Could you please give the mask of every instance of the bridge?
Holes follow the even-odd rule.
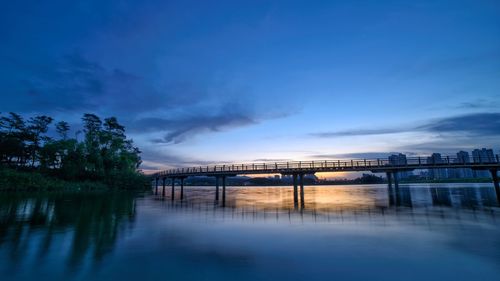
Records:
[[[181,168],[165,170],[151,175],[155,183],[157,193],[161,179],[163,194],[165,196],[166,180],[171,179],[171,199],[174,200],[175,184],[177,179],[180,183],[180,200],[184,200],[184,180],[191,176],[204,176],[215,177],[216,181],[215,188],[215,202],[219,202],[219,187],[222,183],[222,206],[225,206],[226,190],[226,178],[241,175],[278,174],[292,176],[293,184],[294,205],[297,206],[299,201],[299,185],[300,187],[300,200],[302,207],[304,203],[304,175],[326,172],[360,172],[385,173],[388,180],[388,188],[392,191],[393,183],[397,192],[399,185],[399,173],[419,169],[433,170],[440,169],[459,169],[486,170],[490,172],[498,200],[500,204],[500,188],[498,174],[500,167],[499,155],[493,158],[483,159],[474,159],[467,161],[468,159],[453,157],[445,157],[437,159],[425,157],[406,158],[403,162],[389,158],[369,159],[364,159],[305,161],[236,164],[230,164]]]

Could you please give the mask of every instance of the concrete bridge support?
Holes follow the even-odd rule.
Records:
[[[158,188],[159,178],[157,178],[159,177],[155,178],[155,195],[159,194],[158,193]]]
[[[388,182],[388,189],[389,205],[393,205],[396,204],[399,197],[399,180],[398,171],[393,170],[395,171],[390,171],[386,172],[386,174]],[[394,184],[394,189],[393,186],[393,182]]]
[[[500,204],[500,187],[498,175],[498,170],[496,169],[491,169],[490,171],[494,185],[495,190],[497,198],[498,203]]]
[[[236,176],[235,174],[218,174],[214,175],[210,175],[215,177],[215,203],[219,205],[219,197],[221,197],[221,206],[225,208],[226,202],[226,181],[227,177]],[[220,185],[222,185],[222,191],[221,189],[222,194],[220,196]]]
[[[294,174],[292,175],[293,179],[293,192],[294,208],[296,209],[298,206],[298,185],[297,174]]]
[[[180,200],[183,201],[184,199],[184,182],[185,178],[183,177],[181,177],[180,180],[181,189],[180,194]]]
[[[386,172],[386,175],[388,183],[388,190],[389,206],[393,206],[395,203],[395,195],[392,184],[392,180],[393,176],[391,172]]]
[[[300,201],[301,208],[304,208],[305,203],[304,196],[304,177],[305,173],[286,173],[281,175],[291,175],[293,180],[293,195],[294,209],[297,209]],[[299,197],[300,195],[300,199],[299,201]]]
[[[394,183],[396,191],[398,190],[399,186],[399,176],[397,171],[394,171],[393,173]]]
[[[219,178],[217,175],[215,178],[215,185],[216,183],[215,188],[216,186],[215,193],[215,202],[218,203],[219,199]]]
[[[175,197],[175,178],[172,178],[171,187],[171,200],[174,201]]]
[[[388,183],[388,188],[391,189],[392,189],[392,173],[390,172],[386,172],[386,175]]]
[[[162,180],[162,196],[165,196],[166,195],[165,191],[166,187],[166,177],[163,177]]]
[[[301,208],[303,208],[305,207],[304,196],[304,174],[302,173],[300,174],[299,175],[300,191],[300,198]]]
[[[222,176],[221,179],[222,177],[222,207],[225,207],[226,199],[226,176]]]

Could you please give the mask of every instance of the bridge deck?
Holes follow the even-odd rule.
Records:
[[[261,174],[285,174],[331,172],[358,172],[362,171],[381,172],[400,171],[420,169],[468,168],[478,170],[500,170],[500,162],[497,154],[496,159],[489,159],[489,161],[483,161],[465,162],[458,158],[446,157],[439,161],[429,162],[424,158],[407,158],[406,163],[394,163],[386,159],[363,159],[341,160],[305,161],[284,162],[262,163],[238,164],[230,164],[172,169],[159,172],[152,175],[154,177],[176,177],[199,176],[230,175]]]

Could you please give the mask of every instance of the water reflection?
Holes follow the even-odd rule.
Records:
[[[124,193],[93,193],[87,194],[75,193],[35,195],[9,194],[0,195],[0,253],[9,257],[6,261],[13,268],[26,261],[27,257],[34,258],[36,263],[42,261],[47,255],[60,254],[59,250],[63,249],[67,266],[72,267],[79,265],[86,257],[98,262],[113,249],[121,231],[134,222],[135,212],[135,199],[132,194]]]
[[[185,192],[188,199],[184,201],[171,201],[169,197],[157,196],[150,198],[154,201],[159,201],[163,209],[169,213],[182,213],[205,218],[207,220],[251,220],[274,220],[278,222],[330,222],[339,221],[347,223],[362,220],[373,222],[379,219],[386,219],[415,222],[416,217],[425,218],[420,223],[433,223],[432,217],[436,217],[442,220],[477,220],[495,221],[498,211],[495,192],[487,185],[433,185],[402,185],[398,188],[388,188],[384,185],[330,186],[315,186],[306,188],[305,204],[301,207],[297,208],[293,201],[293,190],[288,187],[229,187],[227,191],[227,200],[225,208],[221,208],[212,199],[214,192],[211,187],[188,187]]]
[[[204,279],[233,280],[279,279],[298,280],[330,280],[333,275],[345,280],[364,280],[368,279],[398,280],[398,274],[384,276],[387,268],[378,266],[383,262],[394,263],[393,272],[408,275],[409,280],[418,280],[465,261],[474,267],[455,268],[465,280],[477,275],[492,276],[499,273],[500,251],[500,227],[498,223],[499,208],[495,193],[490,185],[400,185],[398,189],[388,189],[386,185],[348,186],[306,186],[304,207],[294,206],[292,187],[227,187],[226,208],[216,204],[214,187],[184,187],[185,200],[170,200],[170,194],[106,193],[68,193],[44,195],[5,194],[0,196],[0,274],[14,280],[44,279],[39,276],[51,276],[46,280],[102,280],[151,278],[164,278],[165,271],[172,280],[197,280]],[[375,278],[359,273],[359,264]],[[408,274],[416,269],[420,273]]]
[[[437,206],[445,206],[457,208],[486,208],[499,206],[494,189],[488,184],[414,184],[410,185],[402,185],[398,188],[389,188],[385,185],[328,186],[310,186],[305,188],[305,202],[298,207],[293,202],[293,189],[287,186],[257,187],[227,187],[226,207],[233,208],[239,208],[252,207],[260,210],[275,209],[301,209],[320,210],[341,208],[346,209],[385,208],[392,206],[406,207]],[[213,187],[185,187],[185,203],[192,204],[214,204],[215,191]],[[159,200],[170,199],[170,193],[166,196],[156,194],[155,198]],[[176,192],[175,199],[179,196]]]

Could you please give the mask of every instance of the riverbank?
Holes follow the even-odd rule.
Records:
[[[106,181],[94,181],[90,180],[70,181],[61,179],[56,177],[43,174],[37,171],[19,171],[7,168],[0,168],[0,192],[7,191],[82,191],[120,189],[125,189],[130,190],[135,189],[139,190],[149,188],[150,184],[149,180],[143,175],[139,174],[124,174],[110,178]]]

